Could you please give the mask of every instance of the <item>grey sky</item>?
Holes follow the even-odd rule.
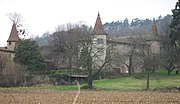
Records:
[[[100,12],[101,18],[103,23],[108,22],[120,20],[127,18],[129,19],[138,18],[142,19],[149,18],[149,19],[156,18],[161,15],[164,16],[168,14],[172,14],[170,10],[174,9],[175,5],[178,0],[0,0],[0,46],[4,46],[6,45],[6,41],[10,33],[12,22],[8,19],[7,14],[8,13],[16,12],[22,14],[24,20],[24,24],[26,24],[29,32],[29,36],[34,35],[39,35],[39,36],[48,31],[52,32],[54,31],[56,26],[61,24],[65,24],[71,22],[71,23],[75,23],[79,21],[84,21],[88,25],[94,26],[98,11]]]

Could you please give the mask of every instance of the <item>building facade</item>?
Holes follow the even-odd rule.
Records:
[[[16,25],[17,24],[13,23],[11,31],[9,37],[7,41],[7,46],[5,47],[0,47],[0,57],[4,56],[11,59],[12,61],[14,57],[14,50],[17,43],[20,39],[18,35],[18,31],[17,30]]]
[[[98,13],[93,32],[93,47],[96,47],[93,49],[96,54],[97,51],[98,56],[102,56],[100,57],[94,58],[95,62],[99,64],[100,65],[102,65],[109,51],[111,55],[112,54],[116,54],[110,64],[111,68],[115,68],[120,70],[121,73],[128,73],[128,66],[129,68],[131,63],[131,72],[139,73],[140,72],[144,72],[144,58],[147,54],[151,53],[152,54],[156,54],[160,53],[160,46],[158,33],[157,28],[155,21],[154,19],[152,25],[152,30],[151,34],[147,35],[136,36],[116,37],[110,37],[110,35],[106,34],[103,27],[99,13]],[[99,52],[98,53],[98,49],[100,49],[103,51]],[[107,47],[111,47],[112,48],[107,48]]]
[[[93,58],[93,63],[97,65],[94,66],[103,66],[101,65],[105,62],[107,47],[107,35],[103,28],[103,26],[101,20],[99,12],[95,23],[94,29],[91,35],[92,37],[92,43],[93,41],[92,48],[92,55],[91,55]]]

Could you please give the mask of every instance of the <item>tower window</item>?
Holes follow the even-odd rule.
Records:
[[[9,42],[9,45],[11,45],[11,42]]]
[[[11,58],[11,54],[9,54],[9,58]]]
[[[98,39],[98,44],[103,44],[103,39]]]

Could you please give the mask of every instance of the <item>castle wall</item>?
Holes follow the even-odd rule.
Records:
[[[10,60],[14,60],[13,59],[15,55],[16,54],[12,51],[0,49],[0,57],[4,56],[10,59]]]

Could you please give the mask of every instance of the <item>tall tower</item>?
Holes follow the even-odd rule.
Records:
[[[150,43],[150,47],[151,51],[153,54],[157,54],[160,53],[160,46],[158,32],[156,22],[156,21],[154,18],[153,21],[151,30],[152,34],[152,38],[150,42],[148,43]]]
[[[156,20],[154,19],[153,18],[153,22],[151,30],[153,35],[156,36],[158,35],[158,32],[156,24]]]
[[[18,35],[17,28],[16,29],[16,25],[13,21],[13,23],[10,35],[7,41],[7,49],[10,50],[14,51],[14,49],[17,43],[20,39]]]
[[[106,55],[106,45],[107,45],[106,41],[106,37],[107,35],[105,31],[104,30],[101,20],[99,12],[98,13],[98,14],[95,24],[92,36],[93,40],[93,53],[97,56],[93,57],[93,60],[96,65],[97,63],[96,67],[97,65],[100,66],[104,63]]]

